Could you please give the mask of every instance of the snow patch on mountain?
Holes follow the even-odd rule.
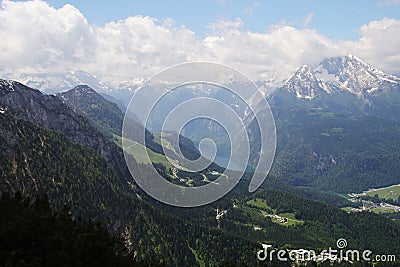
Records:
[[[330,93],[331,89],[321,80],[317,78],[312,68],[307,65],[303,65],[286,83],[286,84],[282,87],[290,92],[295,93],[297,98],[312,99],[324,92]]]
[[[0,80],[0,90],[4,90],[10,92],[14,91],[13,85],[14,83],[14,81],[12,81]]]

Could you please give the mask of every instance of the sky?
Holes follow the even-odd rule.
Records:
[[[62,73],[70,69],[80,69],[114,82],[149,76],[166,67],[188,61],[205,60],[227,64],[239,69],[254,79],[260,79],[272,82],[287,78],[299,67],[304,64],[316,65],[324,58],[352,53],[369,63],[390,73],[400,73],[400,0],[340,0],[336,1],[306,0],[235,1],[230,0],[181,1],[175,0],[149,1],[64,1],[60,0],[8,1],[2,0],[0,8],[0,65],[0,74],[47,73]]]
[[[273,24],[286,23],[301,28],[312,28],[324,35],[335,40],[344,39],[355,39],[359,37],[358,30],[365,23],[372,20],[379,20],[385,17],[400,19],[400,0],[389,1],[359,0],[336,0],[332,5],[332,1],[312,0],[293,0],[245,1],[223,0],[185,1],[175,0],[157,1],[153,0],[143,1],[126,0],[113,2],[105,1],[97,1],[95,5],[88,1],[65,1],[55,0],[46,2],[55,7],[59,8],[68,3],[73,5],[79,9],[92,24],[102,26],[111,21],[116,21],[130,16],[139,15],[149,16],[162,21],[168,18],[172,18],[177,26],[183,25],[195,32],[200,37],[204,37],[210,32],[208,28],[210,24],[221,19],[228,20],[243,19],[242,29],[265,33]]]

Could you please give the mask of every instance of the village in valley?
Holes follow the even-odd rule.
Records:
[[[342,208],[348,212],[353,212],[370,211],[378,213],[395,213],[400,212],[400,185],[394,185],[388,187],[373,189],[368,190],[361,193],[352,193],[348,194],[349,201],[355,204],[354,207],[348,207]]]

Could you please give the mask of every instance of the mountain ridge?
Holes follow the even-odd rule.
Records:
[[[333,57],[324,59],[316,66],[311,66],[316,80],[307,82],[319,84],[328,93],[330,92],[347,91],[368,103],[370,102],[369,95],[381,94],[381,92],[389,89],[394,86],[400,87],[400,78],[396,75],[387,73],[366,62],[354,55],[348,53],[348,55]],[[85,71],[76,69],[70,69],[63,73],[34,73],[17,75],[3,74],[7,77],[12,77],[16,80],[20,81],[30,87],[39,89],[39,90],[48,94],[64,92],[80,84],[86,84],[98,92],[107,94],[122,102],[122,109],[129,104],[129,100],[132,96],[135,90],[141,86],[146,80],[142,77],[130,80],[108,81],[99,76],[93,75]],[[268,81],[261,79],[256,79],[255,83],[259,85],[261,90],[268,95],[284,87],[288,87],[288,81],[292,79],[304,66],[300,66],[291,77],[281,77],[277,80],[283,81],[272,85],[268,85]],[[313,99],[317,94],[305,94],[300,93],[297,98]],[[307,88],[306,84],[303,89]],[[299,83],[297,87],[301,87]],[[298,89],[297,92],[302,91]]]
[[[126,166],[122,151],[113,143],[108,140],[91,124],[87,118],[82,115],[75,112],[54,95],[46,95],[38,90],[30,88],[18,82],[10,81],[0,80],[0,105],[3,109],[7,109],[6,113],[9,114],[43,128],[64,133],[70,141],[86,146],[92,149],[114,167],[120,178],[126,181],[131,179],[130,173]]]

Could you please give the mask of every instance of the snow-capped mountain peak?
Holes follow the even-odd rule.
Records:
[[[295,93],[297,98],[312,99],[324,92],[330,93],[330,88],[319,79],[315,74],[312,68],[308,65],[304,65],[299,68],[297,72],[287,81],[283,87],[287,91]]]
[[[400,84],[400,79],[395,76],[391,75],[380,70],[367,63],[366,63],[356,56],[350,54],[345,56],[329,58],[322,61],[315,70],[316,76],[325,82],[329,85],[333,85],[350,92],[361,98],[365,98],[365,94],[369,94],[377,90],[385,83]]]

